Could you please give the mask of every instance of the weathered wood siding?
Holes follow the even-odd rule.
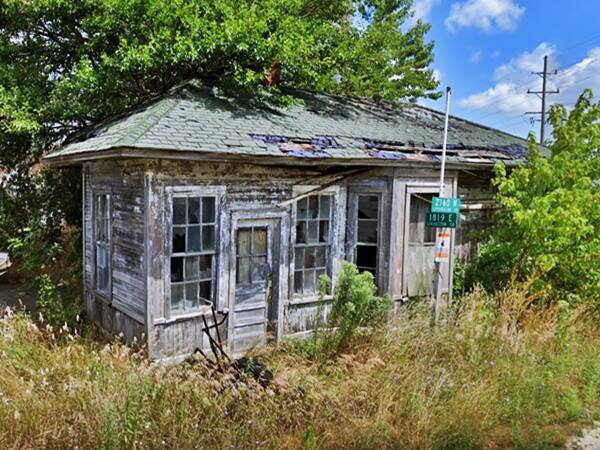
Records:
[[[143,171],[125,169],[114,163],[89,163],[84,168],[85,177],[84,206],[84,260],[86,300],[89,314],[108,331],[141,338],[145,331],[146,300],[145,253],[145,204]],[[93,203],[94,195],[100,192],[110,193],[111,197],[111,219],[110,280],[110,296],[101,295],[95,291],[95,261]]]

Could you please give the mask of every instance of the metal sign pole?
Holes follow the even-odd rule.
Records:
[[[445,120],[443,138],[442,154],[440,178],[439,195],[440,199],[444,197],[444,185],[447,141],[449,121],[450,100],[451,96],[451,88],[449,85],[446,89],[446,101]],[[434,314],[434,318],[435,322],[438,322],[440,314],[442,301],[442,279],[441,264],[436,257],[435,266],[435,280],[434,289],[435,293]],[[438,230],[436,238],[436,253],[440,239],[446,239],[440,235],[446,234],[446,229],[442,228]],[[449,254],[449,258],[453,257]]]

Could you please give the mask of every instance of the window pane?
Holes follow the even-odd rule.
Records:
[[[245,228],[243,229],[238,229],[237,234],[237,255],[240,256],[251,255],[251,228]]]
[[[102,246],[97,246],[96,251],[96,267],[97,285],[97,289],[102,290],[106,290],[108,287],[109,272],[108,267],[108,249]]]
[[[296,228],[296,243],[306,243],[307,223],[306,221],[298,221]]]
[[[320,212],[319,217],[322,219],[329,219],[330,217],[330,207],[331,197],[328,195],[324,195],[320,196]]]
[[[295,271],[294,276],[294,293],[301,294],[302,294],[303,288],[303,272],[304,271],[300,270],[299,271]]]
[[[254,282],[260,281],[264,281],[269,273],[269,269],[267,266],[267,256],[260,256],[252,258],[251,273],[251,281]]]
[[[173,224],[185,224],[186,220],[186,198],[173,198]]]
[[[308,216],[307,212],[308,206],[308,202],[307,198],[304,198],[297,201],[297,219],[306,219]]]
[[[319,222],[320,221],[316,221],[312,220],[308,222],[308,238],[307,242],[310,243],[314,243],[318,242]]]
[[[215,212],[216,212],[215,204],[216,198],[214,197],[202,197],[202,219],[203,223],[214,223],[216,216]]]
[[[206,225],[202,227],[202,251],[213,251],[215,248],[215,225]]]
[[[325,246],[320,246],[316,248],[316,267],[326,267],[326,255],[327,251]]]
[[[327,220],[323,220],[319,221],[319,242],[329,243],[329,221]]]
[[[185,257],[185,280],[195,280],[199,278],[199,256],[195,256],[191,257]]]
[[[317,269],[316,272],[316,284],[317,290],[318,290],[320,278],[327,273],[326,272],[324,269]]]
[[[295,255],[295,269],[298,269],[303,268],[304,262],[304,248],[296,248],[294,249]]]
[[[356,265],[360,267],[364,267],[377,268],[377,246],[365,246],[357,245],[356,250]]]
[[[316,255],[316,250],[313,246],[313,248],[305,248],[304,268],[313,268],[315,267]]]
[[[236,280],[237,284],[250,284],[250,271],[251,257],[238,257],[237,261]]]
[[[200,299],[204,301],[204,303],[210,302],[212,299],[212,282],[210,281],[202,281],[199,285],[200,293],[199,291]]]
[[[183,281],[183,263],[184,257],[171,257],[171,282],[178,282]]]
[[[266,228],[254,228],[254,244],[253,255],[267,255],[267,232]]]
[[[424,232],[424,243],[429,244],[435,244],[436,240],[436,231],[437,229],[433,227],[425,227]]]
[[[200,263],[199,265],[200,269],[199,279],[212,279],[212,263],[213,257],[210,255],[203,255],[199,257]]]
[[[308,211],[308,217],[311,218],[318,218],[319,214],[319,196],[315,195],[313,195],[308,198],[309,202]]]
[[[196,224],[200,222],[200,197],[193,197],[188,199],[188,223],[192,224]]]
[[[303,292],[305,295],[308,294],[312,294],[316,292],[316,288],[315,271],[313,270],[305,270],[304,273],[304,287]]]
[[[378,243],[378,222],[369,220],[358,220],[358,242],[369,243]]]
[[[186,227],[173,227],[173,236],[172,249],[173,253],[181,253],[186,251]]]
[[[378,219],[378,196],[369,195],[369,196],[363,195],[358,196],[358,219]]]
[[[188,229],[188,237],[187,235],[188,240],[187,251],[190,252],[197,252],[201,251],[200,240],[200,226],[189,226]]]
[[[198,285],[197,281],[192,283],[185,283],[185,297],[186,301],[185,303],[186,309],[195,308],[198,306]]]
[[[181,311],[183,308],[183,302],[184,290],[183,285],[179,284],[175,285],[171,284],[171,310],[176,311]]]

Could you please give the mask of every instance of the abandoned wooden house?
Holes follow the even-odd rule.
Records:
[[[117,118],[95,125],[45,157],[46,164],[83,166],[85,301],[89,317],[111,333],[123,333],[127,341],[146,339],[150,358],[176,361],[203,344],[202,319],[212,303],[220,313],[229,312],[223,331],[230,352],[239,353],[268,341],[309,332],[321,310],[316,293],[317,279],[326,273],[334,280],[344,259],[373,274],[380,293],[389,293],[397,304],[432,294],[434,231],[423,226],[431,197],[437,195],[444,116],[436,111],[416,105],[399,108],[360,99],[296,91],[288,93],[301,100],[288,109],[189,81]],[[463,198],[462,228],[452,233],[451,250],[468,252],[465,231],[481,226],[493,166],[498,160],[510,165],[521,163],[527,155],[527,142],[522,139],[451,116],[450,122],[445,195]],[[452,292],[452,264],[442,264],[443,292]]]

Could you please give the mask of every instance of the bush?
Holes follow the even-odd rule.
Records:
[[[373,275],[368,272],[360,273],[355,265],[350,263],[344,263],[340,272],[337,285],[334,290],[331,308],[326,323],[322,326],[317,325],[312,338],[299,344],[310,357],[320,356],[326,359],[336,356],[342,351],[347,349],[350,342],[360,332],[367,334],[371,333],[384,324],[392,305],[392,301],[389,296],[380,297],[376,296],[377,289],[374,283]],[[325,295],[330,292],[330,280],[325,276],[319,280],[320,303],[325,305]]]
[[[501,208],[496,216],[496,224],[478,255],[465,274],[468,288],[478,283],[491,291],[504,286],[511,280],[522,281],[534,277],[538,280],[533,288],[545,289],[547,297],[577,303],[582,301],[595,304],[600,310],[600,182],[600,103],[593,104],[591,91],[585,90],[570,115],[562,105],[553,107],[550,115],[554,139],[549,146],[550,154],[543,154],[531,137],[529,163],[509,172],[502,164],[496,167],[497,174],[494,182],[498,190],[496,198]]]

